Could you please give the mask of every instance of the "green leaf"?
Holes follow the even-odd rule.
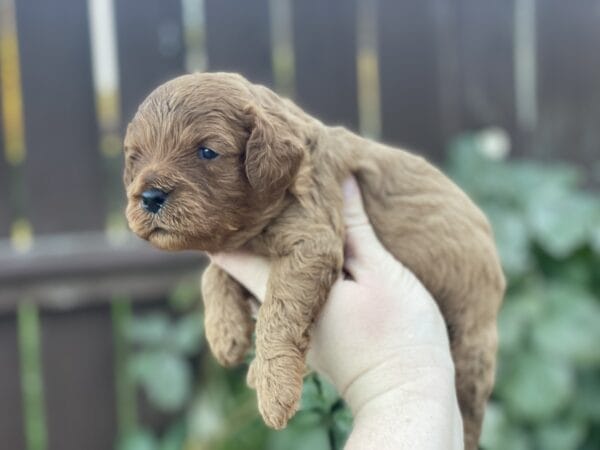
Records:
[[[529,438],[526,432],[516,425],[511,426],[506,428],[505,433],[500,444],[500,446],[492,450],[531,450],[532,446]]]
[[[584,287],[591,286],[596,275],[594,272],[596,269],[593,259],[593,254],[585,247],[571,255],[566,259],[559,260],[539,255],[539,267],[546,277],[554,282]]]
[[[331,450],[342,450],[352,430],[353,418],[351,413],[347,407],[343,407],[334,412],[333,417],[333,425],[332,430],[336,448]]]
[[[600,373],[588,371],[580,376],[578,382],[578,386],[575,403],[575,408],[577,415],[597,424],[600,424]]]
[[[591,234],[593,224],[597,223],[599,204],[593,197],[587,195],[570,193],[554,189],[536,190],[536,195],[532,197],[528,204],[527,213],[527,219],[532,231],[540,245],[551,255],[557,258],[563,258],[571,254],[574,250],[583,245]]]
[[[203,331],[203,323],[201,314],[194,313],[185,315],[174,325],[172,331],[169,336],[169,340],[170,348],[185,355],[192,355],[198,352],[201,348]]]
[[[303,388],[303,393],[301,403],[301,408],[304,410],[317,410],[325,412],[329,412],[332,407],[340,398],[334,386],[317,374],[312,374],[306,378]]]
[[[473,177],[473,173],[481,174],[487,162],[485,158],[481,153],[477,151],[476,141],[472,136],[464,135],[456,139],[451,144],[451,150],[448,155],[448,161],[447,165],[448,171],[456,182],[462,187],[471,193],[478,192],[477,185],[477,180],[481,177]]]
[[[336,389],[330,382],[316,374],[315,376],[320,380],[321,390],[321,394],[327,409],[331,409],[334,404],[340,400],[340,397]]]
[[[199,280],[197,280],[195,276],[179,283],[169,296],[169,304],[177,311],[187,311],[196,306],[200,298]]]
[[[532,422],[540,422],[550,419],[560,412],[571,400],[575,391],[572,371],[568,365],[561,361],[545,358],[540,355],[529,352],[525,352],[517,356],[512,368],[512,372],[506,377],[498,387],[498,395],[504,400],[510,415],[520,420],[524,420]]]
[[[228,397],[222,386],[217,384],[216,386],[206,386],[198,397],[192,403],[188,417],[188,422],[190,429],[190,435],[192,439],[209,442],[221,433],[225,426],[227,418],[223,410],[224,409],[223,400],[235,400]]]
[[[273,433],[269,438],[268,447],[269,450],[313,450],[322,449],[326,450],[330,449],[328,428],[322,423],[320,423],[320,414],[313,412],[306,412],[300,412],[284,430]]]
[[[507,418],[503,407],[497,403],[490,403],[486,409],[480,442],[481,447],[485,450],[528,450],[532,448],[527,435],[519,425],[511,423]]]
[[[522,201],[521,205],[526,205],[540,196],[540,191],[571,192],[575,189],[582,178],[581,171],[575,167],[563,164],[555,164],[551,165],[538,162],[513,162],[509,168],[510,172],[510,183],[514,185],[517,189],[518,198]]]
[[[169,334],[170,328],[170,321],[167,315],[163,313],[152,313],[144,316],[134,317],[128,325],[126,332],[127,336],[131,343],[147,346],[158,346],[163,344]]]
[[[140,382],[152,404],[163,411],[169,412],[178,410],[184,406],[190,394],[192,377],[191,370],[185,359],[178,355],[161,350],[157,351],[147,351],[141,352],[133,357],[131,363],[131,371],[134,377]]]
[[[586,425],[572,418],[568,418],[542,424],[536,428],[534,435],[538,448],[545,450],[576,450],[586,436]]]
[[[526,433],[519,425],[511,423],[507,418],[504,409],[501,404],[493,402],[487,405],[480,442],[481,447],[486,450],[527,450],[531,449],[530,441]]]
[[[184,445],[186,434],[186,428],[184,423],[180,420],[173,424],[168,428],[161,441],[160,445],[159,450],[181,450]]]
[[[593,228],[591,235],[591,243],[592,247],[596,253],[600,255],[600,223],[597,223]]]
[[[500,348],[501,352],[517,352],[521,351],[530,330],[530,325],[540,317],[543,311],[543,292],[538,286],[528,286],[516,294],[513,294],[506,299],[505,303],[500,312],[499,319],[499,328]]]
[[[120,442],[118,446],[119,450],[158,450],[158,443],[151,431],[144,429],[140,429],[128,435]]]
[[[542,320],[537,321],[532,328],[532,337],[534,345],[543,352],[551,356],[569,360],[580,366],[592,366],[600,364],[600,352],[597,347],[600,342],[600,305],[594,298],[578,287],[554,283],[548,288],[547,311]]]
[[[318,386],[313,374],[305,379],[302,395],[301,402],[301,409],[307,411],[313,410],[317,410],[321,411],[325,410],[325,405]]]
[[[522,217],[513,211],[503,208],[494,207],[486,210],[494,231],[494,235],[504,270],[510,275],[514,276],[523,274],[528,270],[531,265],[530,244],[530,239],[527,227]]]
[[[501,405],[497,403],[490,402],[486,408],[480,441],[481,445],[486,449],[497,449],[501,447],[505,434],[505,430],[508,424],[504,411]]]

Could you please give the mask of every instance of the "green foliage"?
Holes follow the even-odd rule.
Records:
[[[456,142],[451,152],[450,171],[456,180],[486,212],[492,223],[505,271],[508,275],[509,287],[499,321],[500,342],[498,375],[495,391],[486,416],[482,444],[485,449],[564,450],[600,447],[600,303],[599,299],[600,277],[600,200],[579,187],[583,177],[574,167],[491,160],[484,156],[478,136],[466,136]]]
[[[128,370],[153,408],[173,415],[173,423],[161,437],[149,429],[141,427],[122,439],[118,450],[174,450],[184,448],[198,450],[262,449],[267,450],[290,450],[341,449],[350,431],[352,419],[333,387],[315,375],[310,375],[305,381],[301,408],[285,430],[276,432],[267,428],[259,416],[254,392],[245,385],[247,366],[232,370],[218,367],[209,353],[204,351],[202,321],[191,298],[199,299],[199,293],[188,284],[176,289],[171,298],[172,307],[181,313],[175,320],[164,313],[155,312],[137,316],[127,326],[127,337],[135,351],[129,358]],[[194,361],[200,352],[200,372]]]
[[[186,431],[185,427],[181,421],[177,421],[168,429],[162,438],[158,438],[151,430],[141,428],[129,435],[120,443],[118,450],[181,450],[184,444]]]
[[[285,430],[281,432],[271,432],[267,449],[272,450],[286,449],[293,450],[309,450],[322,449],[341,450],[351,429],[352,417],[333,386],[314,373],[305,379],[300,411],[296,415]]]
[[[197,352],[201,341],[202,325],[201,317],[197,313],[182,317],[176,321],[171,321],[164,313],[153,313],[133,320],[128,329],[131,342],[141,347],[139,351],[129,359],[129,369],[134,379],[141,385],[152,404],[167,412],[178,411],[186,404],[191,392],[193,375],[187,357]]]
[[[126,327],[126,337],[133,351],[128,357],[127,370],[131,378],[152,407],[164,414],[170,414],[173,420],[169,427],[159,437],[154,431],[141,426],[122,438],[118,446],[118,450],[181,450],[188,437],[188,428],[185,417],[193,399],[194,386],[197,382],[197,369],[193,362],[203,348],[203,323],[202,316],[194,305],[199,296],[195,283],[184,282],[178,286],[169,299],[173,310],[179,313],[175,318],[163,312],[152,312],[132,317]]]
[[[600,213],[600,201],[580,188],[582,175],[570,166],[496,160],[485,157],[483,135],[459,138],[452,146],[448,168],[451,175],[486,213],[492,223],[509,286],[499,321],[500,341],[497,383],[487,412],[482,439],[483,448],[489,450],[588,450],[600,448]],[[289,450],[337,450],[342,448],[352,426],[352,418],[331,385],[312,374],[305,381],[301,409],[285,430],[278,432],[267,429],[258,415],[255,394],[245,386],[246,366],[234,370],[218,368],[203,343],[202,320],[195,308],[199,297],[195,281],[180,285],[173,294],[171,304],[179,316],[175,319],[161,313],[137,317],[129,327],[129,338],[136,351],[130,359],[129,369],[150,402],[157,410],[174,414],[173,424],[161,436],[142,428],[124,440],[121,450],[230,450],[234,449]]]

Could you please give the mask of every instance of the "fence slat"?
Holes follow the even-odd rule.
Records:
[[[3,448],[12,449],[21,449],[25,448],[22,401],[19,366],[20,366],[17,335],[17,323],[15,314],[0,317],[0,368],[0,405],[4,405],[0,409],[0,433]]]
[[[239,72],[253,82],[273,86],[273,73],[271,49],[270,17],[268,0],[253,0],[250,6],[248,0],[205,0],[206,40],[209,71],[230,71]]]
[[[41,314],[44,378],[49,440],[49,450],[103,450],[114,448],[116,432],[116,415],[111,319],[109,306],[65,312]]]
[[[38,234],[103,228],[105,211],[103,206],[101,168],[98,147],[98,133],[95,111],[91,66],[87,3],[79,0],[63,0],[59,3],[30,0],[15,1],[21,66],[27,153],[24,171],[27,200],[27,214]]]
[[[310,112],[329,124],[340,124],[358,130],[357,45],[357,9],[356,0],[304,0],[293,2],[294,52],[295,59],[296,101]]]
[[[10,205],[10,186],[8,168],[5,156],[4,141],[2,107],[0,107],[0,239],[9,235],[12,217]],[[0,106],[2,104],[2,92],[0,88]]]
[[[458,112],[462,119],[460,125],[462,129],[475,129],[488,126],[501,126],[517,141],[515,102],[514,63],[514,44],[513,40],[514,28],[514,0],[508,0],[497,2],[483,2],[476,0],[459,0],[456,6],[459,12],[458,39],[461,82],[461,108]]]
[[[539,102],[538,127],[533,144],[532,157],[546,159],[565,158],[579,163],[584,167],[590,168],[597,162],[600,151],[600,130],[598,126],[598,117],[600,117],[600,53],[597,46],[600,41],[600,4],[595,0],[583,0],[571,3],[567,7],[565,3],[557,0],[546,0],[538,3],[537,17],[538,29],[538,96]]]
[[[442,124],[439,109],[440,101],[436,54],[435,18],[431,0],[415,0],[399,1],[395,0],[380,0],[378,14],[378,48],[380,75],[382,120],[382,135],[384,140],[391,143],[408,147],[434,160],[442,160],[443,144],[441,137]]]
[[[168,0],[145,0],[142,5],[125,0],[116,0],[115,5],[120,85],[121,119],[123,124],[128,124],[141,101],[158,85],[171,78],[183,74],[185,67],[181,2]]]

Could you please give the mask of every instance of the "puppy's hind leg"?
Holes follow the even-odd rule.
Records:
[[[250,295],[246,289],[224,271],[215,265],[210,263],[202,277],[202,294],[205,310],[205,330],[207,339],[212,352],[221,365],[228,367],[234,366],[243,362],[245,354],[251,346],[254,327],[254,322],[251,316],[251,307],[249,299]]]
[[[475,330],[462,334],[457,329],[457,334],[452,343],[452,351],[456,372],[456,388],[463,421],[465,445],[465,450],[477,450],[486,403],[491,393],[494,382],[497,339],[497,332],[495,323],[491,323]]]

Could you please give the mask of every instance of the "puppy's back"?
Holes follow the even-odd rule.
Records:
[[[328,143],[322,147],[324,151],[333,153],[337,172],[352,172],[357,176],[368,215],[378,236],[387,249],[400,261],[412,270],[434,296],[446,320],[456,369],[456,384],[465,426],[466,449],[476,449],[485,405],[493,387],[497,342],[497,314],[505,291],[505,280],[495,246],[491,228],[484,214],[452,181],[424,159],[407,152],[369,141],[342,129],[330,129]],[[340,173],[339,179],[346,177],[346,173]]]

